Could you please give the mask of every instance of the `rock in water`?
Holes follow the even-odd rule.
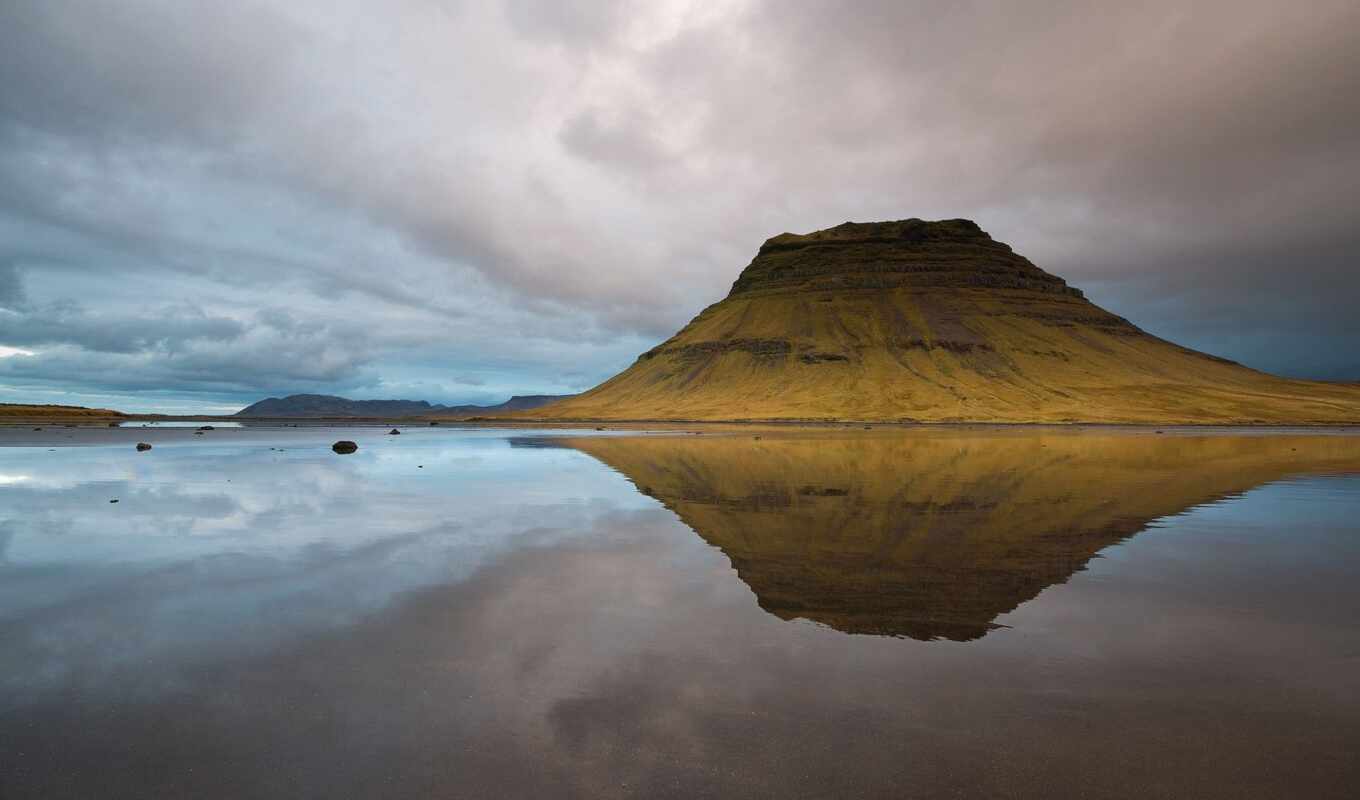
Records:
[[[643,354],[628,369],[586,393],[520,415],[540,419],[637,420],[768,420],[1206,423],[1360,422],[1360,386],[1282,379],[1157,338],[1087,300],[1081,292],[1043,270],[968,220],[908,221],[846,224],[804,235],[782,234],[766,241],[723,300],[707,308],[671,338]]]
[[[135,449],[138,451],[148,451],[152,449],[152,445],[148,443],[140,442],[136,444]]]
[[[389,431],[389,435],[400,435],[401,432],[397,429],[394,428]]]
[[[356,452],[358,448],[356,442],[345,440],[335,442],[332,446],[332,450],[338,454],[348,454]]]

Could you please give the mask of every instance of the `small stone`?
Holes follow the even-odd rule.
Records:
[[[335,442],[332,446],[332,450],[338,454],[348,454],[356,452],[358,448],[356,442],[345,440]]]
[[[136,443],[135,449],[140,452],[141,451],[148,451],[152,449],[152,445],[148,443],[142,442]]]
[[[211,431],[216,429],[212,426],[208,425],[198,427],[198,431]]]
[[[119,499],[114,498],[116,499],[110,499],[109,502],[111,504],[115,504],[119,502]]]
[[[401,432],[398,429],[394,428],[390,430],[388,435],[400,435]]]

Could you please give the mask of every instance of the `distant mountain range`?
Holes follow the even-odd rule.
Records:
[[[308,394],[298,394],[280,398],[266,398],[238,411],[234,416],[247,417],[380,417],[385,418],[433,415],[475,416],[536,409],[557,400],[568,398],[575,395],[536,395],[514,396],[504,403],[486,406],[476,405],[435,405],[424,401],[402,400],[356,400],[335,396]]]

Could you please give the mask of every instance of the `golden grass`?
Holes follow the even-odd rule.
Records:
[[[104,409],[75,406],[27,404],[0,404],[0,419],[28,420],[53,419],[114,418],[126,416],[120,412]]]
[[[1186,349],[1144,333],[1082,298],[1017,290],[903,287],[874,290],[748,292],[730,297],[706,309],[674,337],[618,375],[581,396],[518,415],[522,418],[604,420],[829,420],[1040,423],[1331,424],[1360,422],[1360,386],[1279,378]]]

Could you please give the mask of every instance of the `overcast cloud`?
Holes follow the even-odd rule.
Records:
[[[7,0],[0,4],[0,401],[80,402],[138,410],[232,409],[266,395],[306,391],[451,402],[496,402],[513,393],[579,391],[609,376],[720,297],[766,237],[854,220],[965,216],[1148,331],[1279,373],[1360,380],[1356,200],[1360,193],[1360,6],[1350,0],[1098,3],[715,2],[573,3],[560,0],[216,3],[175,0]]]

